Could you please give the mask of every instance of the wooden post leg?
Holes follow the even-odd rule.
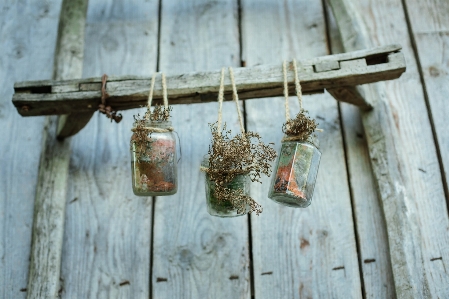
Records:
[[[388,105],[383,99],[382,95],[376,85],[371,84],[370,86],[362,86],[358,87],[373,106],[372,110],[361,112],[364,129],[367,139],[373,172],[378,185],[378,193],[381,200],[387,228],[390,253],[396,293],[397,298],[421,298],[428,287],[428,282],[423,269],[423,255],[420,245],[422,238],[414,216],[407,208],[407,203],[413,195],[407,192],[400,170],[400,158],[395,149],[395,141],[391,134],[395,129],[389,117],[392,113]],[[366,27],[349,0],[328,0],[331,7],[339,29],[345,51],[352,51],[370,46]]]
[[[65,138],[70,137],[74,135],[84,128],[93,116],[93,112],[81,112],[79,113],[71,113],[67,115],[61,115],[58,120],[57,138],[61,140]]]
[[[34,211],[32,238],[31,258],[28,277],[27,298],[58,298],[60,287],[60,274],[66,199],[70,153],[70,140],[57,141],[56,137],[57,125],[57,118],[53,116],[48,118],[44,129],[43,146],[39,169]],[[82,69],[84,46],[84,31],[88,0],[64,0],[62,4],[55,56],[54,80],[77,78],[82,76]]]

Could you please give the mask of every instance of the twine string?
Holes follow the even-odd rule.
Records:
[[[218,98],[219,105],[218,118],[217,124],[218,132],[221,133],[222,119],[222,106],[224,95],[224,80],[225,68],[222,68],[221,73],[220,84]]]
[[[293,59],[293,64],[295,79],[295,87],[297,98],[298,98],[300,111],[302,111],[302,89],[300,84],[298,72],[297,68],[297,64],[296,59]]]
[[[166,78],[164,73],[161,74],[162,78],[162,82],[163,94],[163,100],[165,109],[168,109],[168,100],[167,89]]]
[[[146,120],[150,120],[151,114],[151,108],[156,77],[158,73],[158,72],[154,73],[153,73],[150,85],[150,89],[148,97],[147,105],[148,113],[146,113],[145,118]],[[172,127],[163,128],[151,127],[143,127],[139,130],[144,130],[148,132],[162,133],[169,132],[173,131],[175,129]],[[168,98],[167,91],[166,78],[164,73],[161,73],[162,80],[163,96],[164,105],[165,109],[168,109]],[[135,128],[132,128],[133,133],[134,132],[138,130]]]
[[[292,62],[293,66],[294,74],[295,90],[299,103],[300,113],[303,111],[302,90],[300,83],[297,66],[297,62],[294,58]],[[285,105],[286,113],[286,117],[287,123],[290,119],[289,105],[288,98],[288,88],[287,67],[287,63],[284,59],[283,66],[284,88]],[[300,136],[283,136],[285,137],[281,140],[284,141],[294,141],[301,140]],[[321,132],[324,130],[320,129],[317,129],[316,127],[315,131]]]
[[[283,69],[284,87],[285,106],[285,114],[286,120],[287,122],[290,118],[289,105],[289,93],[288,88],[287,69],[286,62],[284,59],[283,64]]]
[[[153,95],[154,88],[156,75],[158,73],[153,73],[151,81],[149,94],[148,97],[148,101],[147,105],[149,113],[148,113],[147,117],[149,120],[151,113],[151,107]]]
[[[240,125],[241,131],[243,133],[245,133],[245,130],[242,116],[241,115],[239,103],[239,99],[238,97],[237,90],[235,82],[234,73],[232,67],[229,67],[229,73],[233,90],[233,100],[235,101],[237,109],[238,117]]]

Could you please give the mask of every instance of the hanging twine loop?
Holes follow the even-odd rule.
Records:
[[[240,125],[240,128],[242,133],[245,133],[245,131],[243,119],[240,111],[239,100],[237,92],[233,69],[232,67],[229,67],[229,73],[233,90],[233,100],[235,101],[237,110],[238,117]]]
[[[283,126],[283,131],[287,136],[282,139],[282,141],[308,141],[313,143],[312,138],[313,132],[317,131],[322,132],[322,130],[316,128],[318,125],[314,119],[312,119],[305,114],[308,112],[303,109],[302,92],[297,67],[297,63],[295,58],[292,62],[293,66],[296,96],[297,96],[299,102],[299,106],[300,110],[295,119],[290,119],[289,104],[288,95],[289,93],[288,88],[287,65],[287,61],[283,61],[284,92],[285,104],[285,112],[286,122]]]
[[[224,97],[224,86],[225,68],[222,68],[221,70],[219,91],[218,96],[219,109],[218,110],[217,131],[219,135],[221,135],[222,127],[222,109]],[[242,135],[244,135],[245,131],[243,119],[241,113],[239,104],[239,100],[236,86],[234,74],[232,67],[228,67],[232,87],[233,91],[233,101],[235,101],[236,105],[239,122]],[[231,169],[227,171],[227,173],[240,174],[245,174],[249,172],[245,169]],[[223,170],[214,170],[200,165],[200,170],[204,172],[208,171],[210,173],[216,172],[219,173]]]
[[[104,114],[109,118],[117,123],[118,123],[123,119],[122,114],[118,113],[112,109],[110,105],[107,105],[106,100],[109,96],[109,95],[106,91],[106,86],[108,77],[105,73],[102,77],[101,98],[101,104],[99,104],[98,109],[100,113]]]
[[[150,87],[147,104],[147,111],[144,118],[145,122],[151,122],[151,115],[152,117],[151,108],[153,95],[156,77],[158,73],[154,73],[151,80]],[[152,133],[150,132],[162,133],[174,131],[174,127],[160,128],[152,126],[141,126],[138,128],[134,127],[131,131],[135,132],[138,130],[142,130]],[[163,113],[169,113],[168,96],[167,91],[167,87],[165,74],[161,73],[161,77],[163,92],[163,97],[164,109]]]

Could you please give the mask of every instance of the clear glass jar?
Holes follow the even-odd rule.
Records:
[[[131,155],[132,185],[134,194],[140,196],[162,196],[175,194],[177,191],[177,175],[176,140],[173,131],[161,132],[154,132],[148,131],[146,134],[147,141],[146,146],[147,150],[145,154],[140,154],[136,152],[136,141],[138,135],[134,132],[131,138]],[[171,121],[152,122],[148,120],[145,125],[150,128],[165,129],[171,127]]]
[[[246,208],[244,212],[239,214],[236,209],[230,201],[219,201],[214,195],[216,184],[214,181],[211,181],[209,175],[204,171],[205,176],[205,180],[206,200],[208,213],[213,216],[222,217],[224,218],[229,217],[234,217],[246,215],[250,210],[250,206],[246,204]],[[225,187],[229,189],[234,190],[242,189],[244,195],[249,195],[250,178],[249,178],[248,174],[240,174],[235,177],[232,181],[225,186]],[[207,168],[209,167],[209,160],[208,155],[202,162],[201,166]]]
[[[320,161],[321,153],[316,146],[308,142],[298,141],[283,141],[280,152],[276,162],[274,170],[268,197],[277,203],[292,207],[300,208],[304,208],[310,205],[312,198],[317,175]]]

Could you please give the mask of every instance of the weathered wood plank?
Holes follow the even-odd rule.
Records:
[[[383,207],[387,228],[397,298],[429,298],[446,297],[449,292],[449,279],[441,261],[448,259],[449,224],[437,156],[415,59],[407,60],[408,72],[399,80],[366,87],[365,96],[378,100],[372,111],[361,113],[370,153],[371,162]],[[329,0],[339,25],[345,50],[349,51],[370,46],[370,42],[383,43],[394,40],[402,43],[407,57],[414,57],[412,51],[406,25],[404,13],[401,1],[359,1]],[[395,17],[393,27],[385,15],[393,13]],[[357,15],[370,16],[364,18],[367,28]]]
[[[58,142],[56,138],[57,120],[55,116],[47,118],[44,134],[42,151],[40,161],[34,210],[31,252],[31,256],[28,277],[27,298],[59,298],[60,286],[60,275],[66,199],[69,161],[70,157],[70,141]],[[53,77],[56,80],[60,80],[79,77],[82,73],[82,61],[84,50],[84,31],[88,0],[69,1],[65,0],[62,2],[56,46]]]
[[[251,215],[253,261],[254,267],[255,298],[362,298],[355,238],[342,138],[337,103],[329,94],[304,97],[304,108],[308,110],[313,117],[317,117],[323,132],[319,134],[322,157],[312,205],[305,209],[294,209],[276,204],[267,198],[270,179],[265,179],[264,184],[251,189],[251,195],[261,201],[265,209],[259,217]],[[247,65],[278,62],[293,57],[305,57],[325,54],[327,49],[323,9],[320,1],[276,1],[262,2],[255,0],[242,0],[243,55]],[[246,110],[248,129],[260,132],[265,140],[275,142],[278,149],[283,135],[281,130],[282,124],[285,120],[283,98],[246,102]],[[296,97],[290,101],[292,115],[299,110]]]
[[[359,262],[363,277],[363,286],[364,298],[379,298],[391,299],[396,297],[388,245],[387,231],[381,205],[371,167],[369,154],[363,128],[359,108],[345,103],[340,103],[340,110],[342,126],[344,134],[345,149],[350,183],[353,212],[357,235]],[[341,43],[341,38],[330,8],[326,8],[331,49],[334,54],[343,51],[343,47]],[[363,87],[350,87],[358,93],[363,93]]]
[[[0,1],[0,34],[1,38],[0,55],[0,128],[0,199],[0,298],[15,298],[22,299],[26,298],[27,281],[31,244],[34,198],[35,194],[44,119],[40,118],[25,120],[18,117],[14,107],[7,98],[11,97],[13,93],[12,87],[15,81],[52,78],[52,65],[54,53],[54,46],[50,47],[56,39],[60,8],[60,1]]]
[[[250,284],[248,230],[248,217],[225,219],[210,216],[206,210],[204,181],[199,169],[200,163],[207,151],[211,135],[207,124],[217,121],[218,103],[210,103],[199,106],[191,105],[175,106],[173,112],[173,124],[181,139],[182,159],[178,165],[179,185],[178,193],[171,197],[157,197],[155,206],[152,285],[154,298],[250,298]],[[160,71],[172,70],[179,72],[198,69],[214,69],[227,65],[235,66],[239,64],[239,44],[237,10],[237,1],[233,0],[210,1],[206,0],[171,0],[162,2],[162,12],[160,55]],[[238,122],[234,103],[223,103],[224,120],[233,133],[238,133]],[[213,83],[219,85],[219,81]]]
[[[131,187],[129,140],[131,136],[132,112],[127,112],[123,121],[119,124],[112,123],[103,114],[97,114],[83,131],[72,138],[72,157],[70,165],[70,173],[62,265],[62,277],[64,284],[61,298],[150,298],[150,259],[152,227],[152,198],[141,198],[134,196]],[[105,73],[118,75],[131,72],[148,76],[156,69],[158,14],[158,1],[104,1],[90,0],[88,11],[86,30],[86,41],[83,76],[99,76]]]
[[[443,182],[445,183],[446,195],[446,201],[449,203],[448,193],[449,179],[449,132],[447,129],[449,125],[449,106],[446,99],[449,91],[449,4],[447,1],[434,0],[425,2],[415,1],[405,1],[418,57],[420,63],[421,71],[424,81],[425,89],[430,109],[430,114],[439,148],[439,153],[442,165]],[[448,260],[444,264],[449,267]]]
[[[391,45],[379,48],[330,56],[319,57],[301,61],[299,69],[303,92],[307,94],[321,92],[325,88],[356,85],[398,78],[405,71],[405,61],[398,45]],[[27,82],[15,84],[16,92],[13,98],[13,102],[21,115],[26,116],[64,114],[75,111],[80,112],[93,112],[98,108],[101,86],[99,77],[90,79],[62,82],[45,81],[37,82]],[[216,101],[220,70],[210,72],[201,72],[167,76],[167,86],[173,104],[199,103]],[[245,99],[278,96],[283,94],[283,81],[281,65],[256,66],[249,68],[239,68],[235,70],[236,83],[239,87],[239,95],[241,99]],[[110,78],[107,87],[107,91],[110,96],[107,101],[115,110],[122,110],[136,108],[144,105],[149,91],[150,78],[119,78]],[[154,103],[162,103],[162,92],[160,78],[155,83],[154,98]],[[336,62],[340,68],[325,71],[320,66],[317,72],[316,67],[326,61]],[[230,79],[226,78],[225,83],[227,99],[230,99]],[[353,103],[365,107],[370,106],[359,97],[360,102],[353,101]],[[289,81],[293,83],[293,74],[289,74]],[[73,91],[75,84],[79,84],[79,90]],[[293,86],[289,92],[294,94]]]

